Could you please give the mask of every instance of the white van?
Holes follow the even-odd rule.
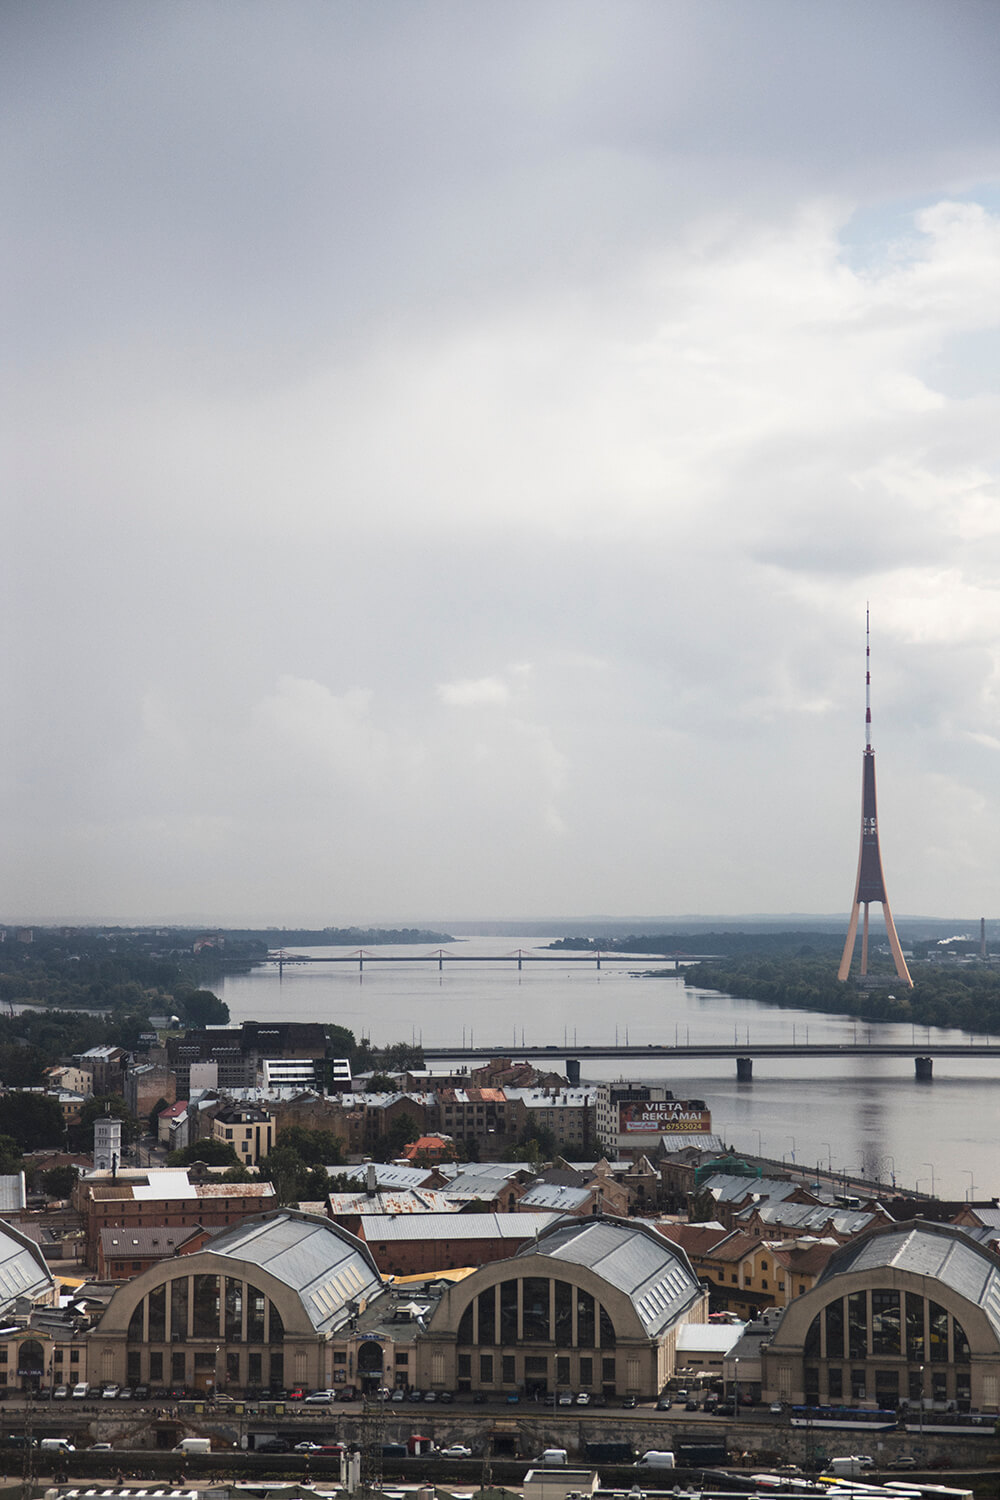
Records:
[[[206,1437],[188,1437],[183,1439],[172,1451],[182,1453],[203,1455],[211,1453],[211,1440]]]
[[[563,1448],[550,1448],[543,1451],[540,1456],[539,1463],[545,1466],[567,1466],[568,1458],[567,1450]]]
[[[90,1385],[86,1382],[80,1382],[73,1386],[72,1397],[76,1399],[84,1399],[88,1397],[90,1392]]]
[[[836,1456],[828,1460],[825,1469],[825,1473],[835,1478],[857,1479],[867,1472],[874,1468],[873,1459],[868,1455]]]
[[[40,1451],[45,1452],[70,1453],[75,1451],[75,1446],[65,1438],[43,1438],[39,1445]]]
[[[636,1467],[671,1469],[675,1468],[675,1456],[672,1450],[648,1450],[636,1462]]]

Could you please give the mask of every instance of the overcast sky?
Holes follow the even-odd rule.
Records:
[[[885,878],[896,915],[1000,916],[1000,27],[995,0],[636,0],[454,0],[8,1],[0,16],[3,523],[0,920],[335,923],[683,913],[846,912],[853,893],[860,819],[866,601],[871,601],[873,712]]]

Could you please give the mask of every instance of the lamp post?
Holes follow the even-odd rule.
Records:
[[[734,1357],[734,1417],[739,1418],[739,1380],[738,1375],[739,1357]]]
[[[796,1141],[794,1135],[791,1135],[786,1138],[790,1140],[792,1149],[791,1152],[791,1158],[793,1163],[795,1162],[796,1152]]]
[[[976,1186],[974,1182],[974,1175],[972,1171],[968,1169],[963,1169],[966,1174],[970,1176],[970,1187],[967,1194],[967,1201],[972,1202],[974,1199],[974,1195]]]
[[[920,1386],[919,1401],[919,1429],[922,1441],[924,1406],[924,1364],[919,1365]]]
[[[824,1142],[820,1145],[826,1147],[828,1154],[828,1173],[832,1178],[832,1148],[831,1144],[827,1142]]]
[[[757,1136],[758,1144],[758,1158],[762,1157],[762,1138],[760,1129],[755,1128],[755,1132]]]
[[[933,1162],[926,1162],[921,1164],[929,1167],[931,1175],[931,1195],[932,1197],[936,1196],[935,1189],[935,1170]]]

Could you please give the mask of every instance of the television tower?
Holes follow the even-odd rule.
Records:
[[[863,906],[862,946],[860,976],[868,976],[869,905],[873,902],[881,903],[890,947],[899,980],[908,987],[913,988],[913,982],[904,959],[887,898],[880,854],[876,804],[875,758],[871,742],[870,667],[870,632],[869,611],[866,606],[866,740],[863,758],[861,839],[856,884],[848,932],[838,973],[838,981],[848,980],[856,938],[859,910]]]

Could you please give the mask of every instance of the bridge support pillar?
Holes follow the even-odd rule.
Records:
[[[736,1058],[737,1068],[737,1081],[746,1082],[752,1081],[753,1071],[753,1062],[752,1057],[742,1056]]]
[[[931,1081],[933,1077],[933,1059],[929,1056],[918,1056],[914,1058],[915,1066],[915,1076],[918,1081]]]
[[[580,1084],[581,1064],[579,1059],[569,1057],[566,1061],[566,1073],[568,1085],[572,1088],[578,1088]]]

